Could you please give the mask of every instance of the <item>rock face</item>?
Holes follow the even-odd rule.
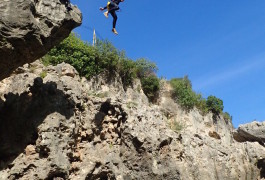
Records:
[[[89,80],[79,77],[74,68],[67,64],[45,67],[37,61],[31,64],[23,65],[17,73],[3,80],[0,85],[0,179],[85,179],[94,180],[103,179],[120,180],[141,179],[174,180],[183,179],[191,180],[196,179],[211,180],[218,179],[239,180],[251,180],[265,178],[265,148],[257,142],[236,142],[233,137],[233,128],[231,123],[220,118],[214,121],[211,114],[203,116],[196,110],[185,112],[170,98],[169,88],[166,83],[160,93],[160,98],[157,105],[149,104],[147,99],[140,87],[139,81],[134,82],[134,86],[124,91],[120,77],[107,78],[103,75]]]
[[[0,2],[0,76],[0,80],[7,77],[12,71],[26,63],[32,62],[46,54],[52,47],[67,37],[72,30],[73,29],[81,24],[82,19],[81,14],[77,7],[72,6],[71,8],[67,8],[66,2],[61,0],[5,0]]]
[[[247,124],[239,126],[239,127],[234,133],[234,138],[239,142],[244,142],[248,141],[251,142],[255,142],[255,141],[260,143],[261,145],[265,145],[265,122],[254,122]]]

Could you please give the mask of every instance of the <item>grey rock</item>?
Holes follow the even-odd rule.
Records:
[[[1,80],[9,76],[15,69],[24,64],[32,62],[46,54],[54,45],[56,45],[69,35],[72,30],[73,29],[81,24],[82,18],[81,13],[77,7],[73,6],[69,9],[66,4],[67,1],[54,0],[5,0],[0,2],[0,15],[1,13],[0,22],[0,80]]]
[[[195,109],[189,112],[183,111],[174,101],[170,101],[170,90],[165,86],[156,105],[149,104],[140,87],[139,81],[136,81],[134,86],[125,90],[118,75],[106,80],[106,75],[102,74],[88,81],[80,77],[73,67],[64,63],[54,66],[43,67],[38,60],[33,63],[23,66],[18,72],[0,83],[0,179],[89,179],[93,180],[100,179],[115,179],[119,180],[140,179],[147,180],[151,179],[188,180],[200,179],[209,180],[225,179],[229,180],[242,179],[261,179],[265,177],[264,170],[265,148],[257,142],[238,142],[233,139],[233,127],[231,123],[221,118],[213,121],[212,114],[202,115]],[[39,78],[39,73],[45,70],[48,74],[44,79]],[[29,70],[34,65],[34,71]],[[98,96],[103,93],[106,96]]]
[[[234,135],[235,140],[236,140],[239,142],[247,142],[245,141],[256,142],[254,141],[261,143],[259,144],[265,145],[265,121],[263,122],[258,122],[254,121],[254,122],[248,124],[240,125],[237,130],[235,130],[233,135]]]

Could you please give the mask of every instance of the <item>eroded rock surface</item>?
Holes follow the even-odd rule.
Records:
[[[54,45],[56,45],[69,35],[69,34],[73,29],[81,24],[82,19],[81,12],[74,6],[68,7],[66,1],[58,0],[2,0],[0,3],[0,79],[1,80],[9,76],[12,71],[26,63],[32,62],[46,54]]]
[[[150,104],[140,88],[140,84],[137,80],[132,87],[124,91],[121,79],[117,76],[110,78],[103,75],[89,80],[80,77],[74,68],[67,64],[45,67],[37,61],[31,64],[27,64],[22,67],[12,76],[3,80],[0,85],[0,179],[87,179],[91,180],[106,179],[126,180],[131,179],[161,179],[174,180],[183,179],[188,180],[201,179],[205,180],[224,179],[232,180],[259,179],[264,178],[264,169],[265,150],[263,146],[257,142],[238,142],[234,140],[232,123],[219,117],[216,122],[210,114],[203,116],[196,110],[185,112],[173,101],[170,100],[169,89],[166,84],[160,93],[160,98],[157,105]]]
[[[255,141],[260,143],[261,145],[265,145],[265,121],[263,122],[258,122],[254,121],[254,122],[248,124],[240,125],[236,131],[234,131],[234,137],[237,141],[241,142],[245,142],[247,141],[251,142],[255,142]]]

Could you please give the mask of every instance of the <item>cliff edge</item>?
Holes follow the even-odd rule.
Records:
[[[77,26],[81,25],[82,17],[81,13],[77,7],[73,6],[69,8],[65,1],[57,0],[5,0],[0,2],[0,79],[1,80],[11,75],[12,71],[26,63],[30,63],[46,54],[54,45],[56,45],[68,36],[71,31]]]

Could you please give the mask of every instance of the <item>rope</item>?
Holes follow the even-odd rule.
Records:
[[[94,29],[90,27],[85,25],[82,25],[79,27],[84,28],[91,31],[93,34],[94,30]],[[95,30],[97,37],[99,37],[100,40],[104,40],[104,39],[97,30]]]

